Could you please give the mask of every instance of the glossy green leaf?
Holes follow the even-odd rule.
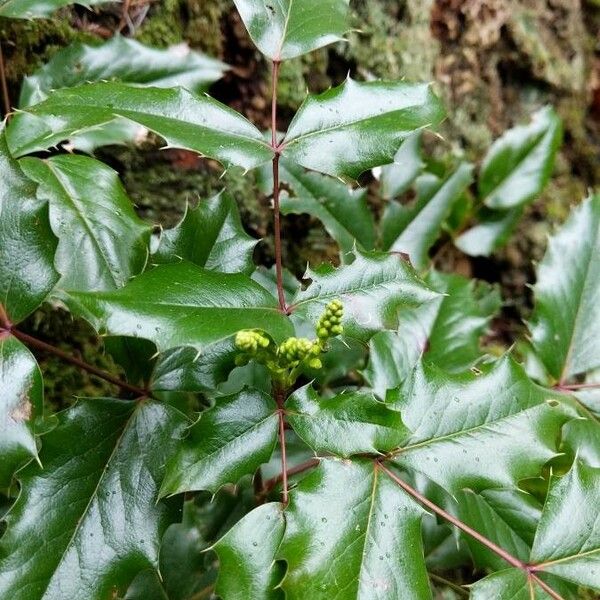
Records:
[[[161,233],[159,246],[150,260],[154,263],[167,263],[185,260],[210,270],[228,273],[244,272],[251,273],[254,268],[252,257],[257,242],[244,231],[235,201],[227,193],[221,193],[208,200],[200,201],[194,209],[187,207],[185,216],[177,226]]]
[[[373,250],[375,242],[375,227],[372,213],[366,202],[367,189],[352,190],[349,186],[333,178],[310,172],[288,160],[280,160],[280,179],[290,188],[292,193],[283,192],[281,198],[281,211],[283,215],[307,213],[320,220],[329,234],[339,245],[343,261],[352,250],[356,242],[361,249]],[[265,168],[262,177],[261,186],[265,192],[272,189],[272,175],[270,169]]]
[[[315,96],[309,96],[300,108],[291,123],[281,147],[282,155],[307,168],[334,176],[355,179],[366,170],[392,162],[402,142],[415,130],[436,125],[442,120],[445,114],[440,101],[433,92],[430,85],[380,81],[361,83],[348,78],[342,85]]]
[[[349,28],[348,21],[348,0],[233,0],[252,39],[260,51],[271,60],[280,61],[300,56],[316,49],[340,40]]]
[[[295,391],[287,400],[288,422],[303,441],[316,452],[326,452],[345,457],[362,453],[386,452],[399,446],[408,437],[409,432],[402,422],[400,414],[394,411],[368,393],[355,392],[343,393],[331,398],[320,398],[316,391],[309,385]]]
[[[479,179],[479,194],[488,207],[496,209],[509,209],[526,203],[540,194],[552,174],[556,155],[562,140],[562,125],[560,119],[551,107],[545,107],[533,115],[531,124],[513,128],[507,132],[493,144],[483,162]]]
[[[570,452],[571,457],[575,457],[579,460],[590,466],[600,468],[600,421],[596,420],[582,418],[571,421],[564,426],[562,438],[565,446]]]
[[[57,241],[50,227],[47,204],[36,198],[36,186],[26,177],[16,161],[9,154],[2,125],[0,128],[0,171],[3,175],[0,179],[0,315],[3,310],[13,324],[20,322],[40,305],[52,289],[59,277],[53,265]]]
[[[428,252],[438,238],[445,220],[449,215],[452,208],[473,180],[473,166],[464,162],[449,176],[444,181],[431,174],[426,174],[417,180],[417,199],[410,205],[406,206],[392,201],[386,207],[382,222],[383,248],[389,251],[406,253],[415,267],[421,271],[429,263]]]
[[[571,412],[561,402],[562,397],[531,382],[519,365],[506,357],[494,364],[490,370],[479,375],[471,373],[449,375],[433,365],[419,364],[411,376],[400,389],[400,397],[395,405],[401,412],[404,424],[412,431],[412,435],[405,445],[396,452],[394,460],[397,465],[411,468],[427,476],[443,488],[453,494],[466,487],[476,491],[491,487],[512,487],[522,478],[537,476],[544,464],[556,455],[556,445],[561,427],[569,418]]]
[[[411,266],[398,255],[378,252],[364,253],[357,250],[355,260],[352,264],[335,269],[329,265],[323,265],[314,270],[309,268],[304,278],[312,280],[310,285],[296,294],[292,306],[294,312],[313,323],[317,321],[327,303],[336,298],[344,303],[344,331],[347,336],[367,339],[380,330],[397,328],[400,311],[408,307],[421,305],[438,297],[416,274]]]
[[[48,63],[24,79],[19,100],[19,108],[26,108],[46,99],[52,90],[73,87],[83,83],[113,80],[144,86],[167,88],[179,85],[193,91],[203,91],[209,85],[222,77],[227,68],[225,64],[190,49],[184,45],[159,50],[118,34],[100,45],[92,45],[76,42],[56,53]]]
[[[184,425],[181,414],[167,406],[150,401],[138,402],[104,399],[83,400],[61,415],[59,425],[44,437],[40,458],[43,468],[33,463],[20,473],[22,492],[7,518],[7,530],[0,542],[0,596],[14,600],[59,600],[70,599],[103,600],[115,590],[123,590],[140,570],[157,568],[160,540],[167,526],[178,518],[177,503],[157,503],[158,483],[162,478],[165,460],[173,451]]]
[[[408,137],[401,145],[394,158],[394,162],[381,168],[380,180],[381,190],[381,194],[384,199],[389,200],[396,198],[406,192],[421,172],[424,166],[421,154],[421,143],[422,133],[419,131]]]
[[[501,304],[499,290],[481,281],[469,280],[458,275],[431,271],[424,280],[431,288],[443,295],[417,308],[404,309],[399,316],[399,326],[397,332],[379,332],[369,342],[369,362],[363,374],[379,397],[385,398],[387,391],[399,386],[409,374],[422,354],[427,362],[433,363],[450,372],[459,372],[474,364],[481,356],[480,339],[487,329],[490,320],[499,309]]]
[[[202,352],[207,346],[224,340],[244,328],[260,328],[271,334],[276,340],[292,335],[293,329],[288,318],[279,311],[277,301],[263,288],[244,275],[216,273],[185,262],[172,265],[163,265],[141,275],[119,290],[108,292],[70,292],[66,298],[70,306],[89,321],[98,330],[109,334],[144,338],[153,341],[161,352],[179,346],[191,346]]]
[[[0,416],[0,488],[8,487],[15,471],[33,457],[37,457],[37,448],[35,438],[34,418],[41,416],[43,404],[43,384],[42,375],[35,359],[26,347],[14,337],[0,333]]]
[[[107,123],[119,115],[149,129],[165,139],[169,147],[188,149],[217,160],[227,166],[236,165],[249,170],[271,160],[273,153],[259,130],[242,116],[230,108],[205,95],[200,96],[181,88],[162,89],[156,88],[142,88],[121,83],[101,82],[55,91],[43,102],[27,109],[12,120],[7,132],[9,146],[15,155],[22,155],[51,147],[86,129]],[[27,119],[26,126],[19,119]]]
[[[279,557],[287,561],[288,571],[282,585],[288,600],[365,599],[383,599],[395,598],[422,600],[431,598],[420,536],[422,509],[370,461],[345,461],[323,458],[319,467],[303,479],[290,495],[290,503],[286,513],[286,531]]]
[[[550,596],[530,579],[523,570],[515,569],[505,569],[489,576],[479,581],[471,587],[471,594],[470,598],[473,600],[502,600],[552,600]]]
[[[600,468],[590,467],[576,460],[574,465],[565,476],[552,479],[531,553],[531,561],[546,573],[550,573],[580,585],[600,591],[600,531],[598,527],[598,507],[600,503]]]
[[[50,224],[59,241],[55,259],[55,267],[62,276],[58,284],[61,289],[88,291],[97,290],[110,290],[122,287],[130,278],[143,270],[148,257],[151,228],[137,216],[116,172],[95,159],[77,155],[61,155],[44,160],[29,158],[20,161],[25,173],[39,184],[37,197],[48,202],[50,209]]]
[[[105,2],[107,0],[78,0],[75,2],[72,0],[0,0],[0,17],[27,19],[49,17],[52,13],[60,8],[73,4],[79,4],[83,6],[91,6]]]
[[[216,589],[218,595],[229,600],[275,600],[283,597],[281,590],[275,589],[279,583],[283,574],[283,569],[275,563],[275,557],[284,535],[285,523],[282,506],[276,503],[270,503],[257,508],[247,515],[213,546],[219,558],[220,564],[220,571]]]
[[[254,473],[260,465],[268,461],[277,442],[279,420],[275,403],[271,397],[255,390],[245,390],[237,394],[217,399],[215,406],[201,415],[199,421],[190,428],[188,436],[181,444],[175,457],[169,462],[160,493],[162,497],[183,492],[203,490],[214,492],[227,483],[236,483],[244,475]]]
[[[462,251],[471,256],[489,256],[495,251],[506,244],[523,215],[524,207],[520,206],[506,211],[499,211],[483,208],[479,214],[479,223],[460,235],[455,241],[455,245]]]
[[[530,325],[533,344],[549,373],[557,380],[566,381],[575,375],[600,367],[600,194],[588,199],[574,211],[559,232],[550,239],[546,255],[538,267],[537,282],[534,289],[535,306]]]

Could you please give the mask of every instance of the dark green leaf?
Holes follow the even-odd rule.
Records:
[[[38,184],[38,198],[47,200],[50,208],[50,224],[59,241],[54,264],[62,277],[58,284],[61,289],[84,291],[117,289],[126,284],[132,276],[139,274],[143,270],[148,257],[151,228],[137,216],[116,172],[95,159],[77,155],[62,155],[43,160],[31,158],[23,159],[21,163],[25,173]]]
[[[50,16],[54,11],[62,7],[75,3],[84,6],[91,6],[105,2],[107,0],[78,0],[75,2],[72,0],[0,0],[0,17],[27,19],[46,17]]]
[[[563,429],[563,442],[570,451],[571,457],[575,457],[590,466],[600,468],[600,423],[598,420],[586,419],[577,419],[566,424]]]
[[[341,40],[348,29],[347,17],[349,0],[304,0],[300,2],[292,0],[233,0],[252,39],[260,51],[267,57],[275,61],[281,61],[299,56],[326,45]]]
[[[88,600],[104,600],[115,589],[124,589],[140,570],[157,568],[160,539],[167,526],[178,518],[177,503],[157,503],[158,483],[162,478],[165,460],[173,450],[184,425],[181,415],[167,406],[150,401],[137,402],[102,399],[82,401],[61,415],[59,425],[45,436],[40,456],[43,469],[33,463],[20,473],[22,492],[7,518],[8,529],[0,542],[0,596],[14,600],[57,600],[81,598]]]
[[[98,330],[109,334],[144,338],[153,341],[161,352],[179,346],[191,346],[202,352],[208,346],[224,340],[244,328],[261,328],[279,340],[293,334],[293,329],[288,318],[279,311],[276,300],[263,288],[243,274],[225,274],[208,271],[187,262],[163,265],[141,275],[119,290],[108,292],[71,292],[65,300]]]
[[[600,591],[600,531],[598,527],[598,507],[600,503],[600,469],[588,466],[576,460],[570,472],[562,477],[553,477],[532,549],[531,561],[546,573],[550,573],[580,585]]]
[[[315,270],[309,269],[304,277],[312,282],[305,290],[297,292],[292,307],[297,314],[313,323],[317,321],[326,304],[334,299],[340,299],[344,305],[344,317],[343,324],[346,335],[366,340],[379,330],[398,328],[399,312],[407,307],[419,305],[437,298],[438,294],[426,286],[418,277],[410,265],[398,255],[378,252],[366,253],[355,251],[356,259],[352,264],[335,269],[329,265],[323,265]]]
[[[282,584],[287,600],[364,599],[382,599],[422,600],[431,598],[420,535],[423,510],[371,462],[362,460],[354,462],[323,458],[318,469],[306,476],[290,495],[290,503],[286,513],[286,531],[279,557],[287,561],[288,571]]]
[[[199,96],[182,88],[161,89],[157,88],[142,88],[119,83],[108,82],[89,84],[55,91],[44,102],[28,108],[13,119],[7,131],[9,145],[14,153],[20,155],[47,149],[86,129],[107,123],[118,116],[128,119],[145,127],[164,138],[169,146],[191,150],[220,161],[226,166],[236,165],[249,170],[271,160],[273,152],[257,128],[234,110],[207,96]],[[19,119],[27,119],[26,124],[21,123]]]
[[[453,206],[473,180],[473,166],[463,162],[446,180],[440,180],[436,175],[426,174],[417,180],[417,199],[412,205],[404,206],[392,201],[387,205],[382,222],[383,246],[385,250],[405,253],[409,256],[412,263],[418,270],[424,269],[429,262],[428,252],[440,234],[443,224]]]
[[[421,141],[422,133],[419,131],[410,136],[404,141],[395,155],[393,163],[382,167],[380,176],[381,194],[384,199],[389,200],[396,198],[408,190],[411,185],[422,171],[424,165],[421,156]]]
[[[219,61],[183,46],[172,47],[167,49],[157,49],[128,38],[117,35],[99,45],[90,45],[76,42],[56,53],[48,63],[24,79],[19,100],[19,108],[25,108],[45,100],[52,90],[71,87],[87,82],[93,82],[113,80],[145,86],[167,88],[179,85],[193,91],[203,91],[209,85],[223,76],[227,66]]]
[[[176,262],[183,259],[210,270],[228,273],[244,272],[251,273],[254,267],[252,256],[257,242],[244,231],[235,201],[227,193],[221,193],[206,201],[200,201],[194,209],[187,208],[184,218],[176,227],[162,232],[158,249],[152,257],[152,262],[161,263]]]
[[[205,490],[214,492],[227,483],[236,483],[244,475],[254,473],[259,466],[269,460],[277,440],[279,419],[277,413],[277,408],[272,398],[264,393],[252,390],[245,390],[237,394],[217,399],[215,406],[202,414],[198,422],[190,428],[188,435],[181,445],[175,457],[169,462],[160,493],[162,497],[183,492]]]
[[[524,210],[523,205],[506,211],[497,211],[483,208],[479,215],[479,223],[459,236],[455,241],[455,245],[462,251],[471,256],[489,256],[496,250],[505,245],[522,217]]]
[[[491,487],[512,487],[521,478],[537,476],[545,463],[556,455],[556,444],[561,427],[573,412],[561,403],[562,396],[532,383],[519,365],[506,357],[494,364],[488,373],[450,375],[433,366],[419,364],[412,375],[400,389],[400,401],[395,405],[401,412],[405,425],[413,432],[411,438],[395,455],[395,463],[403,467],[410,467],[423,474],[452,494],[466,487],[476,491]]]
[[[588,199],[574,211],[560,231],[551,238],[545,257],[538,267],[538,275],[535,287],[535,306],[530,325],[533,343],[547,370],[555,379],[563,382],[575,375],[600,367],[600,194]]]
[[[12,323],[20,322],[40,305],[58,280],[58,274],[55,270],[53,264],[57,241],[52,232],[48,218],[48,205],[36,198],[36,187],[24,174],[18,164],[9,154],[2,125],[0,128],[0,206],[0,315],[3,308]]]
[[[562,141],[562,125],[560,119],[551,107],[546,107],[534,114],[530,125],[515,127],[507,132],[493,144],[483,162],[479,180],[479,190],[480,196],[490,208],[506,210],[526,203],[539,195],[551,176],[557,151]]]
[[[280,179],[291,188],[292,194],[283,193],[281,200],[281,211],[284,215],[306,213],[320,220],[329,234],[339,244],[343,261],[346,254],[351,252],[356,241],[361,249],[372,250],[375,243],[375,229],[373,217],[366,201],[367,189],[353,190],[338,180],[316,173],[307,172],[304,168],[289,161],[280,160]],[[272,189],[272,177],[270,170],[264,169],[262,187],[266,191]]]
[[[473,600],[551,600],[550,596],[531,580],[527,576],[523,570],[515,569],[505,569],[489,576],[479,581],[471,587],[472,593],[470,597]]]
[[[0,406],[0,488],[9,487],[14,471],[33,457],[37,457],[37,449],[34,434],[34,418],[41,416],[43,405],[43,383],[42,376],[36,361],[27,348],[15,338],[4,334],[0,334]]]
[[[282,143],[282,155],[307,168],[334,176],[356,179],[363,172],[374,167],[392,162],[401,143],[415,130],[437,124],[444,118],[444,111],[439,99],[433,93],[430,85],[380,81],[361,83],[348,78],[344,84],[316,96],[309,96],[295,116]]]
[[[397,332],[379,332],[370,341],[369,363],[364,373],[371,386],[381,398],[385,398],[386,392],[400,385],[416,364],[420,356],[450,372],[457,372],[469,367],[481,356],[480,339],[486,329],[491,318],[500,307],[501,299],[497,289],[481,281],[469,280],[458,275],[431,271],[425,279],[432,289],[444,295],[415,309],[404,309],[399,316],[399,327]]]
[[[332,398],[320,398],[315,390],[309,385],[294,392],[286,402],[289,423],[306,444],[317,452],[328,452],[344,457],[362,453],[386,452],[399,446],[408,437],[409,432],[403,424],[400,414],[390,409],[383,403],[375,399],[371,394],[358,392],[343,393]]]
[[[275,563],[275,557],[284,535],[285,521],[281,504],[271,503],[257,508],[247,515],[213,546],[220,560],[220,570],[216,591],[219,596],[228,600],[274,600],[283,597],[281,590],[275,590],[283,575],[283,569]]]

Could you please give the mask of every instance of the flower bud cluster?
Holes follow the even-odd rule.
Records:
[[[317,325],[316,330],[319,339],[324,340],[343,334],[343,326],[341,325],[343,316],[343,304],[338,300],[334,300],[327,305],[324,313],[320,318]]]

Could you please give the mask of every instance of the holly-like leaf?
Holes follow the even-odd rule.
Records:
[[[236,483],[244,475],[254,473],[260,465],[268,461],[277,442],[279,420],[275,403],[269,395],[253,390],[245,390],[237,394],[217,399],[215,406],[201,415],[199,421],[190,428],[188,436],[181,444],[175,457],[169,462],[160,493],[162,497],[188,491],[198,491],[205,490],[214,492],[227,483]]]
[[[250,274],[254,268],[252,257],[257,241],[244,231],[235,201],[227,193],[221,193],[206,201],[200,201],[195,208],[187,208],[185,215],[181,222],[173,228],[162,232],[157,250],[151,259],[153,263],[167,263],[179,261],[183,259],[210,270],[228,273],[244,272]]]
[[[43,404],[43,385],[42,376],[36,361],[28,349],[15,338],[5,334],[0,334],[0,401],[0,488],[6,488],[10,484],[14,471],[33,457],[37,457],[37,449],[34,434],[34,418],[41,415]]]
[[[421,539],[421,518],[424,511],[370,461],[360,460],[350,462],[333,459],[323,459],[317,469],[305,477],[290,495],[290,503],[286,513],[286,530],[279,556],[288,563],[288,571],[282,585],[288,600],[339,598],[396,598],[421,600],[431,598]]]
[[[14,154],[21,155],[49,148],[84,130],[107,123],[119,116],[140,124],[164,138],[169,146],[191,150],[219,161],[226,166],[236,165],[248,169],[256,167],[272,159],[273,152],[259,130],[241,115],[230,108],[207,96],[200,96],[182,88],[161,89],[157,88],[144,88],[113,82],[100,82],[55,91],[43,102],[27,109],[13,118],[7,131],[8,143]],[[20,119],[27,119],[26,124],[21,123]]]
[[[67,598],[104,599],[116,590],[123,590],[140,570],[157,568],[160,540],[168,525],[176,520],[179,512],[177,502],[157,503],[158,485],[163,476],[165,459],[173,452],[184,425],[181,414],[169,407],[149,400],[136,402],[107,399],[84,400],[60,415],[59,425],[44,437],[40,458],[43,468],[33,463],[20,472],[21,494],[7,517],[7,530],[0,542],[0,596],[14,600],[60,600]]]
[[[479,179],[479,194],[488,207],[496,209],[509,209],[526,203],[539,195],[551,176],[557,152],[562,140],[562,125],[560,119],[551,107],[545,107],[533,115],[531,124],[513,128],[507,132],[493,144],[483,162]]]
[[[108,292],[69,292],[64,298],[71,308],[83,316],[98,330],[109,334],[145,338],[155,343],[160,352],[181,346],[191,346],[202,352],[207,346],[224,340],[245,328],[261,328],[278,340],[293,334],[293,328],[288,318],[279,311],[277,302],[266,290],[245,275],[216,273],[186,262],[160,266],[134,279],[122,289]]]
[[[427,476],[443,488],[453,494],[466,487],[476,491],[491,487],[513,487],[521,478],[537,476],[545,463],[556,455],[556,445],[562,425],[574,414],[561,402],[562,396],[538,386],[529,380],[522,368],[506,356],[494,364],[489,372],[478,375],[472,373],[449,375],[433,365],[419,364],[411,376],[400,389],[396,406],[401,412],[404,424],[413,432],[411,437],[395,454],[395,464],[404,467],[409,467]]]
[[[438,124],[445,114],[440,101],[432,91],[430,85],[380,81],[361,83],[348,78],[342,85],[315,96],[309,96],[302,105],[292,121],[281,147],[282,155],[307,168],[334,176],[355,179],[366,170],[392,162],[403,140],[416,130]]]
[[[36,198],[36,186],[24,174],[17,162],[11,158],[6,143],[3,126],[0,126],[0,171],[3,175],[0,179],[0,316],[3,311],[13,324],[21,321],[39,306],[54,286],[59,277],[53,265],[57,241],[50,227],[47,204]]]
[[[432,270],[424,280],[433,289],[443,295],[417,308],[404,309],[399,316],[399,326],[397,332],[379,332],[370,341],[369,363],[364,374],[371,386],[381,398],[385,398],[387,391],[398,387],[409,374],[422,354],[426,361],[435,364],[451,372],[459,372],[474,364],[481,356],[480,339],[487,329],[490,320],[500,307],[501,299],[497,289],[481,281],[470,280],[455,274],[445,274]]]
[[[471,256],[489,256],[495,251],[506,244],[523,215],[524,207],[520,206],[504,211],[499,211],[483,208],[479,215],[479,223],[457,237],[454,243],[461,251]]]
[[[349,0],[233,0],[253,41],[261,52],[273,61],[280,61],[300,56],[316,49],[341,40],[348,29],[348,12]]]
[[[536,570],[551,573],[574,583],[600,591],[600,531],[598,527],[598,507],[600,503],[600,468],[592,467],[576,460],[568,474],[562,477],[553,477],[532,549],[530,561],[536,564]]]
[[[309,269],[304,277],[312,282],[306,289],[298,292],[291,307],[295,312],[310,322],[316,322],[323,311],[326,304],[336,298],[341,300],[344,305],[344,331],[347,336],[367,339],[379,330],[394,329],[398,326],[399,312],[407,307],[416,306],[437,298],[438,294],[430,289],[416,274],[413,268],[398,255],[378,252],[364,253],[356,250],[356,258],[352,264],[335,269],[329,265],[323,265],[315,270]]]
[[[309,385],[294,392],[287,400],[288,422],[303,441],[316,452],[328,452],[344,457],[362,453],[386,452],[397,447],[409,436],[409,432],[402,422],[400,414],[374,398],[372,394],[357,392],[343,393],[332,398],[320,398],[316,391]]]
[[[472,176],[473,166],[464,162],[449,176],[444,181],[431,174],[424,175],[417,180],[417,199],[413,204],[406,206],[392,201],[387,205],[382,222],[383,249],[408,254],[413,265],[421,271],[429,263],[428,252],[438,238],[444,222],[450,213],[453,206],[473,180]]]
[[[547,253],[538,268],[537,282],[534,289],[535,306],[530,325],[533,344],[549,373],[557,380],[564,382],[573,376],[600,367],[600,194],[589,198],[574,211],[560,231],[550,239]]]
[[[406,192],[421,172],[424,166],[421,154],[421,144],[422,132],[419,131],[409,136],[401,145],[394,158],[394,162],[381,168],[380,180],[381,190],[381,195],[384,199],[389,200],[396,198]]]
[[[505,569],[505,570],[494,573],[471,586],[471,596],[472,600],[489,600],[492,598],[495,600],[552,600],[550,596],[521,570],[517,569]]]
[[[231,529],[212,547],[219,557],[220,570],[215,591],[220,597],[235,600],[275,600],[283,597],[281,590],[276,588],[282,578],[284,569],[274,561],[284,535],[285,525],[282,506],[276,503],[269,503],[255,509],[247,515]]]
[[[143,270],[148,256],[151,228],[137,216],[116,172],[95,159],[77,155],[61,155],[44,160],[29,158],[20,161],[25,173],[39,184],[37,197],[48,201],[50,209],[50,224],[59,241],[55,259],[56,268],[62,276],[58,284],[63,289],[87,291],[98,290],[110,290],[122,287],[130,278]]]
[[[564,426],[562,435],[563,443],[570,451],[571,457],[575,457],[582,462],[590,466],[600,468],[600,422],[596,420],[582,418],[571,421]]]
[[[293,194],[281,193],[281,211],[283,215],[307,213],[320,220],[331,237],[338,243],[343,261],[357,243],[362,250],[373,250],[375,242],[375,227],[372,213],[366,203],[367,189],[352,190],[350,187],[336,179],[312,172],[308,172],[302,167],[287,160],[280,160],[280,180],[290,187]],[[272,189],[272,175],[270,169],[262,169],[261,174],[261,187],[265,192]]]
[[[0,0],[0,17],[24,19],[41,18],[48,17],[55,11],[65,6],[76,3],[83,6],[93,6],[108,1],[106,0],[78,0],[74,2],[74,0]]]
[[[203,91],[212,83],[221,78],[228,66],[217,60],[190,49],[184,45],[163,49],[159,49],[148,46],[129,38],[117,35],[99,45],[92,45],[76,42],[56,53],[48,63],[23,80],[19,101],[19,108],[25,108],[45,100],[52,90],[73,87],[83,83],[113,80],[144,86],[167,88],[179,85],[193,91]]]

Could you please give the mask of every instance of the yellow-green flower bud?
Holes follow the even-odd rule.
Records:
[[[250,354],[256,354],[259,348],[264,349],[270,345],[270,339],[259,331],[251,330],[243,330],[236,333],[235,344],[237,349]]]
[[[321,360],[317,358],[313,358],[308,362],[308,366],[313,369],[317,370],[321,369],[323,365],[322,364]]]
[[[343,333],[343,328],[341,324],[343,316],[343,304],[338,300],[334,300],[327,305],[323,314],[317,323],[316,332],[319,339],[324,341],[329,338]]]

